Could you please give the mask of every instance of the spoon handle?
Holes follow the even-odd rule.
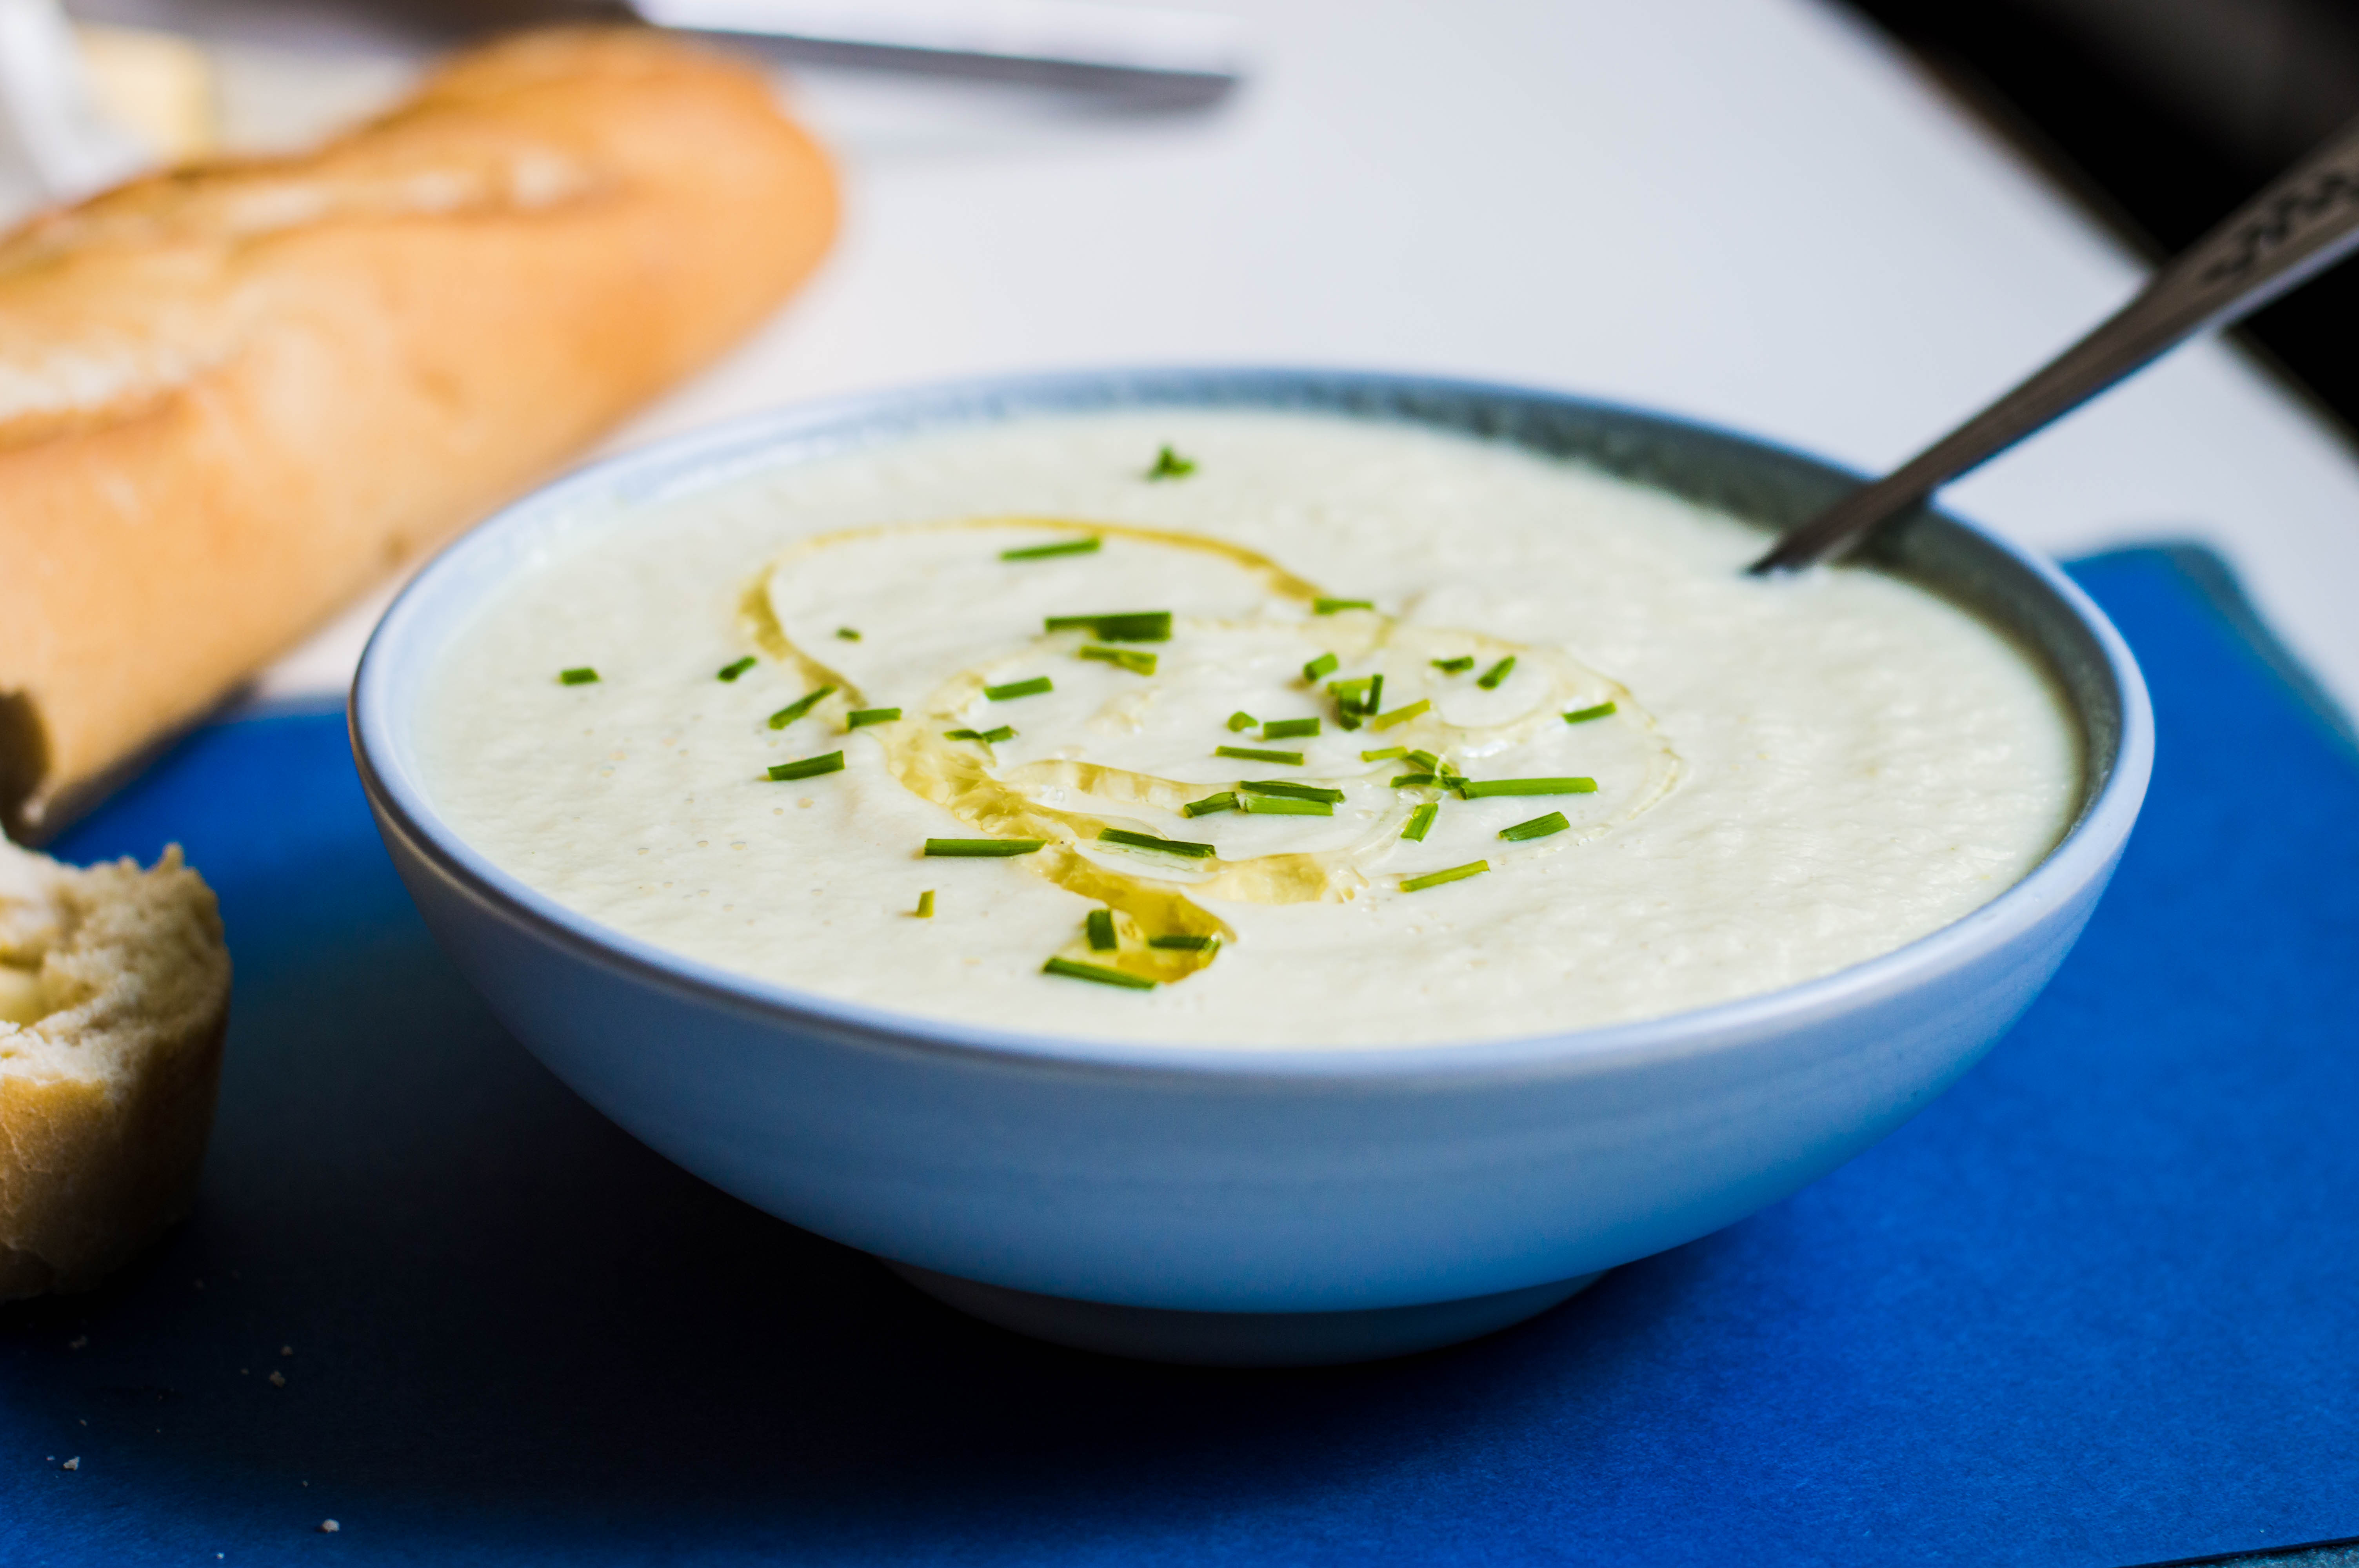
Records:
[[[1790,532],[1748,569],[1757,575],[1797,568],[1838,556],[1894,514],[1927,499],[1933,491],[2049,424],[2206,327],[2229,324],[2341,259],[2359,244],[2359,123],[2354,124],[2269,186],[2189,250],[2166,265],[2139,295],[2048,365],[1886,477],[1860,488]]]

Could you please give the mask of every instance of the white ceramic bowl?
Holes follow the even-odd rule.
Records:
[[[877,1256],[941,1299],[995,1322],[1072,1345],[1164,1358],[1243,1364],[1348,1360],[1426,1347],[1485,1332],[1547,1308],[1607,1269],[1722,1227],[1834,1169],[1918,1111],[1998,1039],[2056,970],[2099,898],[2136,816],[2150,771],[2151,715],[2140,676],[2116,632],[2061,573],[1956,519],[1919,514],[1878,541],[1883,560],[2005,626],[2051,668],[2086,736],[2086,795],[2071,832],[2028,877],[1968,917],[1898,950],[1806,985],[1639,1023],[1445,1048],[1244,1052],[1054,1039],[907,1016],[746,979],[650,946],[564,909],[489,862],[441,817],[417,764],[416,727],[426,676],[449,631],[537,553],[616,502],[671,495],[930,428],[1054,411],[1145,406],[1273,406],[1459,428],[1585,460],[1779,527],[1801,519],[1856,480],[1807,458],[1692,424],[1533,391],[1380,374],[1191,370],[1040,376],[863,396],[739,421],[592,467],[506,510],[434,560],[392,607],[370,643],[353,692],[352,729],[362,775],[391,856],[437,937],[511,1031],[591,1103],[675,1162],[772,1214]]]

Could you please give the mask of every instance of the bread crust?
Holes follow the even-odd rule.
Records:
[[[0,1300],[92,1286],[186,1214],[193,1199],[213,1111],[230,1000],[230,968],[213,893],[172,848],[147,872],[129,860],[76,871],[0,843],[0,961],[15,982],[30,977],[44,1000],[35,1022],[0,1022]]]
[[[766,316],[817,264],[835,231],[837,197],[826,160],[751,70],[647,31],[572,29],[521,36],[457,59],[391,114],[306,157],[206,165],[146,178],[31,222],[0,244],[0,825],[26,841],[53,827],[109,769],[203,711],[345,600],[555,468],[635,406],[724,349]]]

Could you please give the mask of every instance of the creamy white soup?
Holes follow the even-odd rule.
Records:
[[[1247,1048],[1462,1043],[1641,1019],[1775,989],[1884,954],[1961,917],[2024,876],[2064,833],[2080,794],[2078,730],[2041,669],[1990,626],[1924,589],[1864,568],[1749,579],[1759,531],[1674,496],[1508,445],[1401,425],[1272,413],[1175,411],[1032,418],[853,451],[591,517],[503,587],[447,649],[428,691],[421,755],[434,803],[471,844],[529,886],[619,931],[723,968],[832,998],[1010,1031]]]

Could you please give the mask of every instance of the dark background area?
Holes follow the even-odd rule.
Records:
[[[2145,254],[2158,260],[2190,243],[2279,170],[2359,115],[2359,0],[1848,0]],[[2254,316],[2241,336],[2352,430],[2359,427],[2359,268],[2345,265]]]

